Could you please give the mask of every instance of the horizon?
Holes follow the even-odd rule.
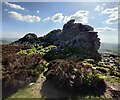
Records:
[[[38,37],[44,36],[45,35],[51,31],[55,29],[62,29],[63,25],[69,20],[74,18],[76,21],[77,22],[85,24],[90,25],[94,28],[94,30],[98,32],[98,36],[100,39],[102,43],[109,43],[118,44],[118,3],[116,2],[76,2],[78,3],[72,2],[73,3],[67,2],[3,2],[2,5],[2,37],[0,37],[1,38],[20,38],[24,36],[26,34],[31,32],[37,34]],[[66,7],[66,9],[63,8]]]
[[[0,40],[7,40],[8,39],[8,41],[11,40],[11,42],[15,41],[23,37],[18,38],[1,38],[0,36]],[[120,45],[120,43],[109,43],[101,42],[101,44],[114,44],[112,45],[116,44],[114,45]],[[39,37],[39,36],[38,35],[38,37]],[[41,35],[41,37],[42,37],[42,36]]]

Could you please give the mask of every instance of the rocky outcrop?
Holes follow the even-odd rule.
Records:
[[[94,53],[97,52],[98,48],[99,50],[100,44],[100,39],[98,37],[97,32],[94,32],[94,28],[88,25],[84,25],[80,23],[75,23],[75,20],[71,20],[69,21],[64,25],[62,30],[54,30],[50,32],[50,33],[45,36],[45,41],[43,42],[47,42],[47,40],[50,44],[50,42],[55,45],[59,45],[60,47],[64,47],[68,46],[73,47],[78,47],[82,49],[82,50],[90,53]]]
[[[90,51],[95,52],[99,49],[100,46],[100,42],[99,41],[100,39],[98,37],[97,32],[94,32],[94,28],[88,25],[84,25],[80,23],[75,23],[74,24],[75,20],[71,20],[67,22],[63,27],[62,35],[63,39],[65,42],[65,44],[63,45],[68,46],[78,47],[84,50],[85,51],[92,52]]]
[[[93,52],[98,50],[100,46],[99,38],[97,38],[97,32],[80,32],[79,35],[78,35],[69,41],[70,40],[66,41],[66,46],[69,46],[78,47],[84,50],[85,51],[87,51],[92,52],[93,50]]]
[[[88,25],[84,25],[81,23],[75,23],[74,24],[75,20],[71,20],[67,22],[63,27],[63,32],[64,36],[68,36],[69,33],[69,39],[70,39],[76,36],[77,34],[78,36],[80,32],[89,32],[87,31],[91,32],[89,31],[93,32],[94,31],[94,27],[93,29],[92,27]],[[70,38],[70,36],[71,36],[71,37]]]
[[[38,39],[36,34],[34,33],[30,33],[26,34],[23,38],[21,38],[18,40],[10,44],[17,45],[23,45],[27,46],[35,43],[38,42]]]
[[[53,44],[57,46],[59,46],[62,41],[61,36],[62,30],[60,29],[56,29],[58,30],[53,30],[42,38],[41,42],[43,42],[43,44],[48,44],[49,45]]]
[[[75,23],[75,20],[74,19],[69,21],[63,26],[63,28],[61,31],[60,29],[54,30],[49,33],[43,37],[39,38],[34,34],[30,33],[26,35],[22,38],[17,41],[16,41],[11,44],[18,44],[29,45],[35,43],[33,44],[42,45],[56,45],[60,47],[61,48],[68,47],[66,46],[71,47],[77,47],[84,51],[84,52],[97,54],[98,53],[97,50],[99,49],[100,45],[100,39],[98,37],[97,32],[94,32],[94,28],[88,25],[84,25],[81,23]]]

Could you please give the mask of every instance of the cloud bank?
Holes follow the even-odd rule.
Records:
[[[105,23],[110,24],[117,24],[118,22],[118,7],[113,7],[115,8],[107,8],[101,12],[101,14],[105,14],[109,15],[108,18],[109,19],[105,21]]]
[[[61,22],[65,23],[70,20],[73,19],[75,19],[76,22],[83,23],[83,24],[88,23],[88,18],[89,12],[85,10],[80,10],[78,11],[73,14],[69,16],[65,16],[61,13],[57,13],[51,17],[48,17],[43,20],[45,22],[50,21],[50,20],[54,22]]]
[[[21,21],[26,22],[31,22],[29,23],[36,22],[40,22],[41,18],[38,16],[27,15],[23,15],[14,11],[9,11],[8,13],[11,18]]]
[[[4,3],[11,8],[22,10],[25,10],[25,8],[20,6],[20,5],[10,3],[6,2]]]

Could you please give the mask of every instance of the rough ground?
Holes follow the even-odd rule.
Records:
[[[64,93],[63,93],[59,91],[51,84],[50,83],[45,81],[46,80],[44,76],[43,75],[42,73],[39,78],[36,82],[37,83],[31,83],[29,86],[22,90],[20,90],[15,94],[10,97],[11,98],[59,98],[64,97]]]
[[[39,77],[39,79],[35,82],[37,83],[30,83],[30,85],[25,88],[20,90],[14,94],[10,97],[8,98],[63,98],[67,96],[68,98],[68,94],[65,95],[65,93],[56,89],[52,84],[45,80],[47,79],[45,78],[42,73]],[[120,83],[114,81],[114,78],[106,78],[105,83],[106,81],[107,87],[106,93],[102,96],[99,98],[115,98],[120,99]],[[14,52],[11,48],[10,50],[12,51],[7,50],[9,48],[4,48],[6,49],[8,53],[10,52]],[[113,58],[109,60],[111,61],[112,59],[112,61],[115,60]],[[89,98],[89,96],[84,97],[87,98]],[[15,50],[17,50],[16,48]],[[103,62],[105,62],[104,60]],[[81,98],[80,96],[79,98]]]
[[[65,93],[57,90],[51,83],[47,82],[45,77],[44,77],[42,73],[39,78],[36,82],[37,83],[32,83],[27,87],[24,89],[20,90],[15,94],[10,97],[11,98],[44,98],[42,99],[49,98],[64,98],[66,97]],[[116,82],[117,83],[112,83],[107,80],[109,79],[106,79],[106,83],[107,87],[105,94],[99,98],[105,98],[103,99],[108,98],[117,98],[119,100],[120,98],[120,90],[119,92],[120,87],[120,83]],[[85,96],[87,97],[83,97],[86,98],[95,98],[93,97]],[[79,98],[81,98],[80,96]]]

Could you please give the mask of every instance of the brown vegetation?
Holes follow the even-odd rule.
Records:
[[[3,66],[2,71],[3,75],[2,73],[3,89],[3,98],[13,93],[14,92],[15,92],[20,88],[27,86],[30,82],[35,82],[38,77],[41,71],[42,72],[44,70],[43,65],[42,67],[43,61],[42,56],[36,54],[27,56],[28,55],[16,55],[17,52],[21,50],[19,49],[26,49],[31,47],[20,47],[7,45],[3,45],[2,48],[2,52],[3,50],[2,55],[3,59],[2,60],[2,64]]]
[[[51,82],[57,86],[57,88],[64,89],[65,92],[65,90],[76,94],[76,93],[80,93],[80,92],[85,94],[85,92],[89,93],[94,92],[94,94],[99,95],[103,94],[105,92],[106,88],[105,82],[104,81],[104,77],[89,64],[81,62],[77,63],[73,62],[74,61],[64,60],[55,60],[53,61],[49,64],[48,69],[44,74],[46,76],[47,80],[51,81]]]

